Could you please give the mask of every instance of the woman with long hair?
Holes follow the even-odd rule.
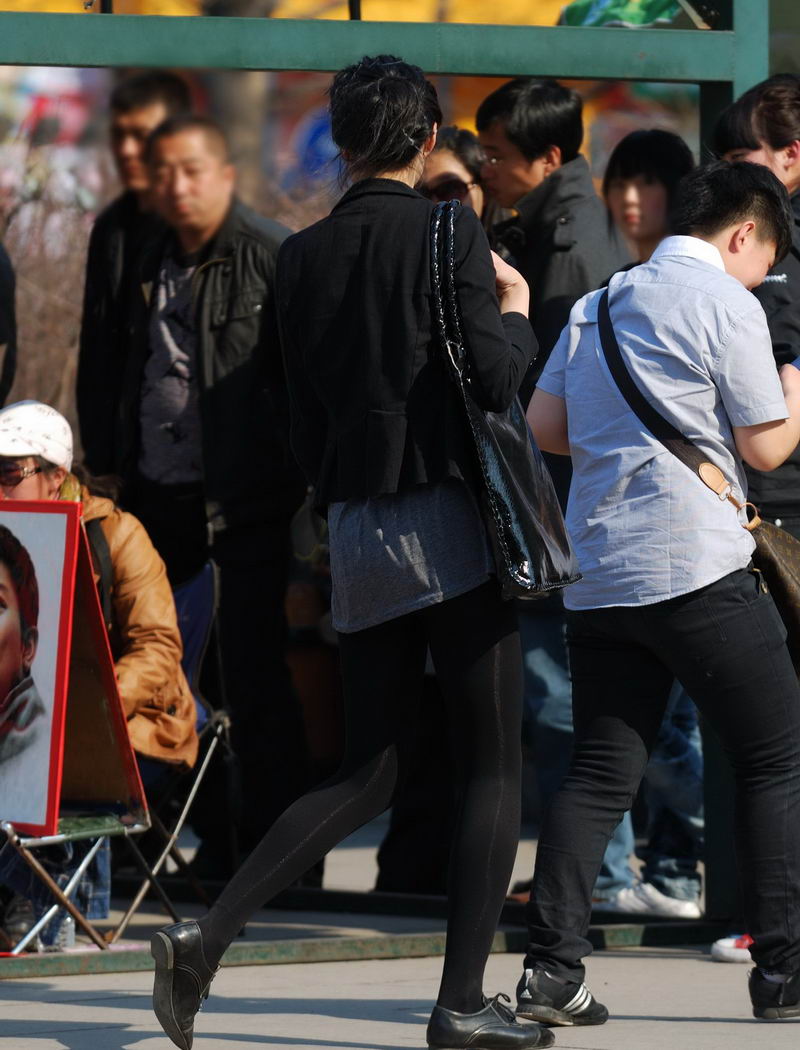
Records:
[[[339,772],[293,804],[268,831],[204,918],[167,927],[153,937],[155,1013],[175,1044],[189,1050],[194,1018],[224,951],[253,913],[290,884],[337,843],[389,806],[397,779],[397,742],[414,715],[430,650],[452,722],[460,803],[451,856],[447,945],[439,995],[426,1032],[430,1047],[522,1048],[551,1046],[553,1036],[545,1027],[520,1025],[506,1006],[483,995],[482,978],[514,859],[519,827],[521,659],[514,607],[502,601],[479,508],[476,477],[462,406],[450,381],[432,317],[429,238],[433,204],[415,190],[442,118],[435,91],[420,69],[391,56],[368,57],[336,74],[330,92],[331,127],[352,184],[328,217],[284,242],[278,262],[278,318],[292,410],[291,444],[329,521],[333,622],[339,634],[346,714],[346,749]],[[471,360],[473,397],[487,410],[503,411],[515,397],[536,347],[527,317],[528,288],[518,273],[491,254],[481,224],[472,209],[462,208],[455,223],[455,279],[465,340]]]

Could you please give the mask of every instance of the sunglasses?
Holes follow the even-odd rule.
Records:
[[[417,186],[418,191],[429,200],[440,202],[456,199],[463,202],[468,195],[470,189],[476,186],[476,182],[465,183],[461,178],[451,177],[432,185],[421,184]]]
[[[22,481],[43,471],[42,466],[28,466],[24,467],[18,463],[13,461],[7,461],[5,462],[0,462],[0,486],[7,488],[13,488],[19,485]]]

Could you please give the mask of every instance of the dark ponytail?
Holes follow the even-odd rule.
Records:
[[[351,178],[360,179],[408,167],[429,137],[435,124],[441,124],[442,116],[435,88],[420,69],[393,56],[367,57],[337,73],[329,90],[332,137],[342,154]]]

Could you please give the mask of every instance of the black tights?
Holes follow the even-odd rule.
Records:
[[[397,778],[396,746],[418,702],[428,647],[431,652],[451,720],[460,800],[450,862],[447,943],[438,1004],[459,1012],[480,1010],[484,969],[511,874],[519,832],[520,779],[521,657],[513,604],[502,602],[494,580],[463,595],[369,629],[339,637],[346,711],[346,754],[337,774],[296,801],[280,816],[232,879],[200,924],[209,963],[213,966],[252,914],[306,871],[341,840],[389,806]]]

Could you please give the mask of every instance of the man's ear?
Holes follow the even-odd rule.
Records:
[[[545,162],[545,176],[549,175],[562,166],[562,153],[560,147],[551,144],[541,159]]]
[[[800,139],[798,139],[793,141],[783,148],[781,152],[783,153],[790,167],[800,162]]]
[[[24,671],[26,676],[30,673],[31,667],[36,655],[38,640],[38,628],[27,628],[22,641],[22,662]]]
[[[792,183],[796,183],[800,178],[800,140],[795,140],[786,146],[780,151],[783,168],[786,173],[793,177],[789,192],[793,192]]]
[[[733,255],[741,252],[755,234],[756,226],[751,219],[741,223],[734,228],[729,239],[728,249]]]

